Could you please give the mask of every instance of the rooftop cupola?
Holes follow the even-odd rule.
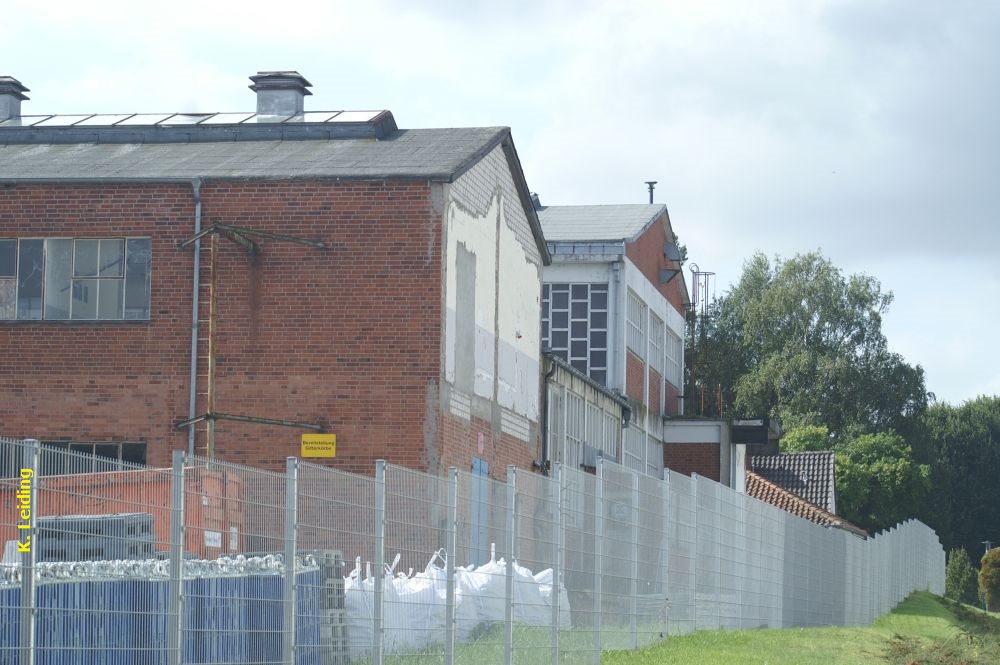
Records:
[[[13,118],[19,118],[21,115],[21,101],[29,99],[25,94],[29,89],[24,86],[15,78],[8,76],[0,76],[0,122]]]
[[[291,116],[303,113],[304,107],[304,97],[312,94],[308,89],[312,84],[296,71],[264,71],[250,77],[254,84],[248,87],[257,93],[256,114],[270,116]]]

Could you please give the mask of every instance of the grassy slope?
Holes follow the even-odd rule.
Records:
[[[881,618],[870,628],[832,628],[702,632],[675,638],[642,651],[607,653],[601,661],[607,665],[729,665],[736,663],[743,665],[858,665],[877,664],[900,665],[995,665],[1000,662],[1000,620],[978,621],[974,610],[957,609],[960,618],[939,598],[927,593],[916,593],[902,603],[892,613]]]

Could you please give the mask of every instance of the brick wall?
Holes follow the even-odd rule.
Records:
[[[429,437],[435,436],[436,402],[427,398],[440,380],[441,298],[441,219],[431,202],[428,182],[315,181],[208,183],[202,188],[204,225],[217,222],[326,242],[327,250],[263,239],[260,252],[252,261],[240,246],[217,239],[217,348],[216,411],[321,424],[339,436],[337,466],[370,474],[376,458],[420,468]],[[0,343],[6,351],[0,373],[0,434],[48,439],[146,441],[150,463],[167,465],[171,450],[186,448],[187,434],[172,427],[188,415],[192,250],[178,250],[174,243],[192,234],[194,205],[189,185],[42,186],[19,185],[0,191],[0,237],[103,237],[141,234],[152,238],[151,321],[112,323],[0,322]],[[285,456],[299,454],[299,429],[217,421],[217,456],[239,462],[283,466]],[[209,282],[209,240],[203,246],[201,278]],[[208,318],[207,287],[202,296],[202,318]],[[205,438],[200,433],[197,450],[204,452]]]
[[[665,383],[666,394],[665,407],[664,412],[668,415],[673,416],[680,415],[680,407],[679,400],[680,392],[678,388],[669,383]]]
[[[671,443],[663,445],[664,463],[665,467],[686,475],[694,473],[716,481],[720,481],[720,450],[718,444],[702,443]]]
[[[660,284],[659,273],[660,268],[679,268],[677,262],[670,262],[669,267],[664,255],[664,241],[672,240],[666,215],[659,218],[636,240],[626,245],[626,255],[681,315],[685,313],[684,301],[685,297],[683,278],[679,275],[666,284]]]
[[[489,477],[500,480],[506,480],[506,466],[512,464],[523,469],[531,469],[532,461],[541,457],[535,443],[529,444],[505,433],[495,433],[490,423],[480,418],[474,416],[468,421],[446,413],[441,416],[441,424],[443,452],[437,469],[430,470],[442,475],[451,465],[466,473],[471,470],[473,457],[477,457],[489,462]],[[483,449],[479,452],[479,440],[482,434]]]
[[[645,364],[640,358],[630,351],[626,351],[626,395],[631,398],[645,404],[645,393],[644,389],[645,377]]]
[[[169,450],[186,445],[185,434],[172,431],[172,423],[187,416],[191,323],[191,255],[175,248],[174,241],[191,234],[194,206],[189,185],[122,185],[101,187],[21,185],[0,189],[0,237],[98,237],[140,235],[152,237],[151,314],[150,322],[81,323],[0,321],[0,430],[5,436],[100,441],[146,441],[155,452],[152,460],[163,465],[169,458]]]
[[[652,413],[657,414],[661,414],[661,400],[662,388],[665,384],[662,376],[657,371],[650,368],[649,371],[648,400],[647,405]]]

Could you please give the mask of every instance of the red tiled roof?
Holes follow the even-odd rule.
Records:
[[[752,456],[750,467],[752,471],[782,488],[827,511],[835,513],[835,456],[833,451],[811,451],[803,452],[782,453],[775,455]]]
[[[804,499],[751,471],[746,470],[746,494],[785,511],[826,527],[833,527],[843,529],[864,538],[868,536],[867,532],[836,515]]]

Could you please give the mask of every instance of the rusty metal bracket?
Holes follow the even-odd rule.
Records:
[[[249,416],[226,414],[215,412],[208,412],[192,418],[185,420],[175,425],[175,429],[181,430],[189,426],[203,421],[220,420],[229,420],[256,424],[282,426],[311,430],[319,432],[323,431],[323,426],[319,424],[305,423],[280,419],[272,419]]]
[[[178,248],[183,249],[191,245],[205,236],[215,233],[223,236],[241,245],[249,252],[253,253],[257,251],[258,247],[248,236],[255,236],[275,240],[300,244],[320,249],[328,248],[324,243],[286,235],[277,234],[223,224],[219,222],[215,222],[198,233],[178,243]]]

